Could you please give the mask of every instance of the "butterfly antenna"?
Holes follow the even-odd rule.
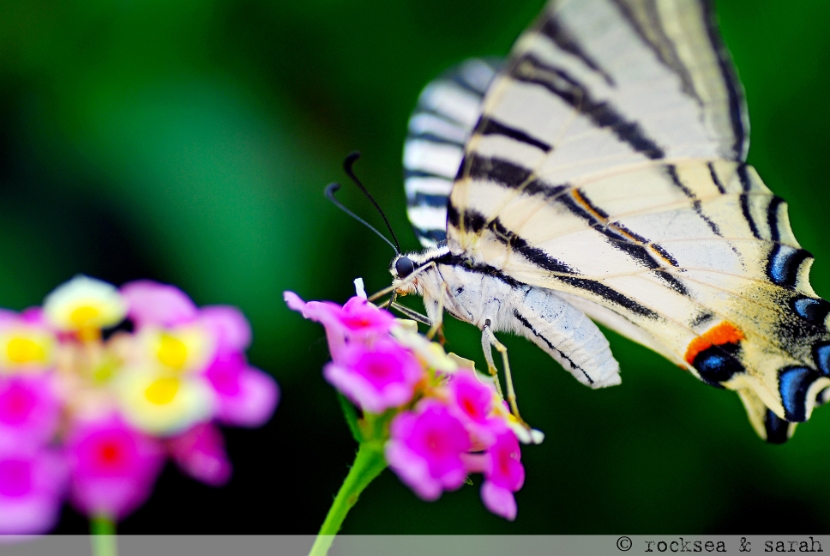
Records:
[[[365,187],[356,176],[353,169],[353,165],[361,156],[360,152],[356,151],[348,154],[344,161],[344,169],[349,176],[376,208],[386,225],[395,243],[397,253],[400,253],[400,245],[386,216],[378,204]]]
[[[343,205],[334,197],[334,193],[340,189],[341,185],[335,182],[328,185],[325,189],[325,195],[329,201],[331,201],[335,206],[356,220],[364,225],[375,233],[388,244],[399,254],[400,250],[374,227],[348,209]]]

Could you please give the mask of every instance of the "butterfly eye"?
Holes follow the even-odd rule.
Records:
[[[395,265],[395,269],[397,274],[399,278],[405,278],[414,272],[415,266],[412,260],[406,256],[402,256],[396,261]]]

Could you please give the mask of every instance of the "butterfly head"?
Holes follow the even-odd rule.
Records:
[[[390,266],[390,272],[393,277],[393,286],[397,294],[402,295],[415,294],[419,293],[418,288],[417,271],[420,266],[416,259],[407,254],[399,254],[392,262]]]
[[[442,243],[435,247],[429,248],[422,252],[399,253],[392,261],[389,268],[393,278],[392,286],[398,295],[408,295],[413,294],[424,295],[424,286],[428,289],[433,282],[440,279],[435,273],[436,265],[449,252],[446,244]]]

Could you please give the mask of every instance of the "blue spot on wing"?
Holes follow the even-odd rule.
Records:
[[[721,383],[728,381],[737,373],[742,373],[744,369],[739,359],[739,354],[740,346],[737,344],[725,344],[717,346],[712,346],[698,353],[695,357],[692,363],[693,367],[697,370],[702,380],[711,385],[717,387],[722,388]]]
[[[820,326],[823,325],[830,310],[830,304],[823,299],[819,299],[807,297],[798,297],[793,302],[793,308],[797,315],[811,324]]]
[[[802,422],[806,420],[806,400],[807,392],[812,384],[820,375],[817,371],[806,367],[786,367],[779,371],[779,389],[785,413],[785,420],[792,422]]]
[[[826,376],[830,376],[830,342],[823,342],[816,344],[813,348],[813,356],[818,369],[822,373]]]
[[[767,273],[771,281],[779,286],[793,288],[797,285],[798,272],[801,265],[805,260],[813,256],[807,251],[802,249],[797,249],[781,244],[777,244],[772,250],[768,259],[767,268]]]

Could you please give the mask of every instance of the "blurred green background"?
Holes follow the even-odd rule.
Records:
[[[543,1],[343,0],[270,1],[260,0],[93,0],[79,1],[5,0],[0,4],[0,305],[16,309],[39,303],[54,286],[80,272],[117,283],[147,277],[179,285],[199,302],[240,305],[255,326],[252,362],[277,377],[284,395],[275,418],[263,431],[227,430],[228,446],[237,471],[228,488],[210,489],[167,468],[150,502],[121,525],[124,533],[315,533],[352,460],[355,449],[331,389],[320,376],[327,353],[321,328],[286,310],[280,292],[290,288],[306,299],[345,300],[352,292],[351,279],[363,275],[370,291],[386,286],[391,249],[325,201],[321,192],[327,182],[344,179],[340,162],[350,150],[364,152],[356,169],[387,211],[407,250],[418,247],[405,219],[400,156],[407,118],[424,83],[465,57],[506,54],[513,40],[538,12]],[[766,446],[752,431],[736,395],[703,385],[652,353],[612,334],[612,347],[623,368],[623,386],[591,392],[525,340],[507,339],[524,417],[548,434],[545,444],[522,451],[527,473],[515,524],[487,514],[479,500],[478,481],[431,504],[420,501],[388,471],[370,486],[345,523],[345,533],[829,533],[830,410],[819,410],[787,446]],[[811,281],[819,294],[830,295],[830,247],[826,240],[828,197],[825,164],[829,143],[827,1],[727,0],[717,5],[722,28],[746,89],[753,128],[750,159],[770,187],[789,202],[792,225],[802,245],[816,255]],[[447,328],[450,350],[481,360],[477,330],[453,321]],[[372,222],[379,222],[364,198],[346,186],[340,198]],[[66,508],[58,531],[85,532],[84,519]]]

